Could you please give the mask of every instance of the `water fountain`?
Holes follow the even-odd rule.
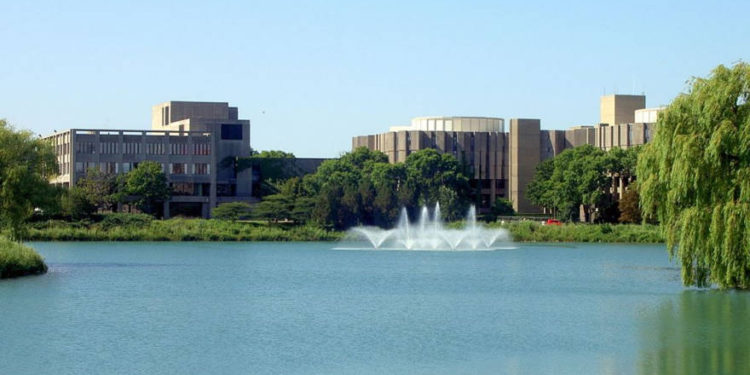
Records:
[[[428,207],[423,206],[418,219],[415,223],[410,222],[406,209],[402,208],[401,214],[396,227],[391,229],[384,229],[376,227],[360,227],[352,228],[349,232],[348,239],[353,240],[367,241],[370,245],[369,249],[398,250],[450,250],[454,251],[465,250],[475,251],[482,250],[497,250],[510,248],[510,237],[507,230],[499,228],[489,229],[477,224],[475,207],[471,206],[466,217],[466,223],[464,228],[458,229],[445,228],[442,223],[439,203],[434,206],[431,216]]]

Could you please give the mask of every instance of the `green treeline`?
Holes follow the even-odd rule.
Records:
[[[274,221],[290,220],[302,223],[312,223],[322,227],[341,230],[358,225],[392,226],[398,218],[401,208],[405,207],[413,218],[422,205],[433,205],[439,202],[446,220],[455,220],[464,216],[475,195],[470,187],[467,168],[449,154],[441,154],[431,149],[420,150],[409,155],[404,162],[391,164],[385,154],[362,147],[343,155],[339,159],[326,161],[312,174],[279,182],[274,193],[266,196],[253,209],[252,216],[259,218],[265,218]]]
[[[555,217],[571,221],[579,220],[579,208],[583,206],[588,218],[595,214],[596,222],[625,222],[636,223],[640,222],[640,211],[637,204],[633,205],[637,200],[637,190],[632,188],[620,202],[614,199],[610,189],[617,178],[628,182],[634,178],[637,159],[640,147],[626,149],[615,148],[607,152],[590,145],[585,145],[564,151],[552,158],[545,160],[539,164],[534,178],[528,186],[527,195],[530,201],[536,205],[550,210]]]

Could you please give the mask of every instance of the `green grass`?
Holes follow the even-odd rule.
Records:
[[[81,222],[49,221],[36,223],[29,229],[29,240],[36,241],[327,241],[341,239],[344,233],[331,231],[313,226],[299,226],[250,222],[177,218],[166,220],[154,220],[145,215],[108,214],[100,222]]]
[[[95,220],[70,222],[54,220],[34,223],[29,230],[29,240],[36,241],[334,241],[344,237],[345,232],[331,231],[315,226],[299,226],[281,223],[277,224],[255,221],[234,221],[177,218],[166,220],[155,220],[146,214],[105,214]],[[487,224],[491,227],[504,227],[510,231],[515,242],[600,242],[623,243],[657,243],[665,241],[658,227],[653,225],[609,224],[565,224],[561,226],[543,225],[536,221],[516,221],[503,224],[499,223]],[[456,228],[463,227],[463,222],[447,223],[448,227]]]
[[[0,279],[16,277],[34,274],[42,274],[47,271],[47,267],[40,255],[31,248],[22,244],[11,241],[4,238],[0,237]]]
[[[520,221],[503,224],[497,223],[489,225],[493,227],[502,227],[508,229],[516,242],[593,242],[616,243],[664,243],[664,238],[658,226],[646,224],[641,225],[633,224],[564,224],[559,226],[555,225],[544,225],[535,221]]]

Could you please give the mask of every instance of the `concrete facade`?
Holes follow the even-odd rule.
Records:
[[[533,179],[538,163],[560,153],[566,149],[588,144],[606,150],[616,147],[626,148],[644,144],[651,140],[656,119],[661,108],[645,109],[645,96],[610,95],[602,97],[600,103],[600,120],[625,122],[602,123],[591,126],[574,126],[564,130],[541,130],[539,119],[510,119],[509,132],[504,132],[504,120],[496,118],[477,117],[475,122],[469,117],[461,117],[463,123],[480,125],[480,119],[485,119],[483,131],[457,130],[455,126],[455,117],[420,117],[413,119],[410,126],[398,126],[385,133],[352,137],[352,148],[365,147],[385,153],[391,163],[403,162],[410,153],[426,148],[432,148],[442,153],[450,153],[460,161],[468,164],[472,171],[472,183],[480,194],[480,212],[487,212],[496,198],[508,198],[518,213],[540,213],[541,209],[532,205],[526,197],[527,184]],[[444,130],[448,119],[452,119],[451,130]],[[637,119],[647,119],[652,122],[633,122]]]
[[[635,122],[635,111],[641,109],[645,109],[645,96],[641,95],[609,95],[600,97],[600,124],[613,124],[630,123]]]
[[[537,166],[541,160],[541,146],[542,142],[540,128],[540,120],[534,119],[510,119],[510,199],[516,212],[525,213],[530,213],[539,212],[538,208],[532,205],[525,196],[527,186],[533,179]]]
[[[67,187],[73,186],[91,168],[96,168],[105,173],[126,173],[137,167],[138,163],[148,160],[160,163],[174,192],[164,207],[164,217],[170,217],[172,212],[182,214],[187,212],[209,218],[211,209],[220,203],[235,201],[252,201],[252,171],[235,172],[232,163],[221,162],[228,158],[250,156],[250,121],[238,119],[237,107],[229,107],[227,103],[191,102],[166,102],[152,108],[152,130],[132,130],[72,129],[46,137],[54,146],[60,168],[59,174],[52,182]]]

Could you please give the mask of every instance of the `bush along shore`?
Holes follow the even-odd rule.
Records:
[[[545,225],[535,221],[520,221],[502,224],[498,223],[490,224],[490,227],[501,227],[509,230],[514,242],[591,242],[614,243],[663,243],[665,239],[658,226],[647,224],[579,224]]]
[[[32,241],[329,241],[341,239],[345,233],[332,231],[310,225],[272,224],[257,222],[175,218],[167,220],[157,220],[145,214],[129,214],[115,213],[103,215],[96,220],[74,221],[75,222],[53,220],[33,223],[28,232],[28,239]]]
[[[0,237],[0,279],[17,277],[27,275],[42,274],[47,272],[47,267],[40,255],[31,248],[20,243],[14,242]]]
[[[345,237],[347,232],[330,230],[312,225],[299,225],[276,223],[175,218],[167,220],[156,220],[147,215],[114,213],[100,216],[95,220],[73,221],[64,221],[52,220],[33,223],[28,232],[28,239],[32,241],[336,241]],[[599,242],[622,243],[659,243],[665,241],[657,225],[616,224],[581,224],[543,225],[535,221],[520,221],[516,222],[484,224],[490,228],[507,228],[515,242]],[[446,224],[450,227],[463,226],[461,222]]]

